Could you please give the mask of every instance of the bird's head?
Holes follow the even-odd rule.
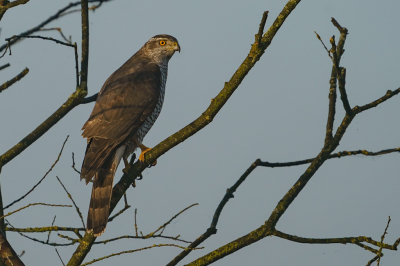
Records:
[[[178,42],[176,38],[172,36],[163,34],[161,35],[157,35],[151,38],[143,47],[150,58],[154,60],[159,63],[166,62],[170,61],[169,60],[173,55],[176,51],[180,52],[180,47]]]

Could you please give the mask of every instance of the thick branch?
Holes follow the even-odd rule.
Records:
[[[87,92],[78,87],[77,89],[59,109],[55,112],[34,130],[18,143],[4,154],[0,156],[0,172],[2,167],[22,152],[33,143],[38,139],[60,120],[70,111],[75,107],[81,103],[82,99],[86,96]]]
[[[1,230],[0,233],[0,256],[3,261],[4,261],[5,265],[14,266],[24,266],[24,264],[20,259],[11,246],[7,240],[5,236]]]
[[[1,20],[6,11],[9,9],[22,4],[25,4],[31,0],[17,0],[12,2],[4,1],[1,3],[0,4],[0,20]],[[7,5],[3,5],[3,2],[7,3],[5,4]]]

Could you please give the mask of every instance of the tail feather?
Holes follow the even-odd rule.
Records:
[[[110,204],[114,175],[119,162],[120,161],[116,162],[115,153],[108,156],[108,157],[100,168],[96,172],[93,181],[93,185],[89,209],[87,220],[87,231],[93,231],[94,236],[100,236],[105,230],[108,221]]]

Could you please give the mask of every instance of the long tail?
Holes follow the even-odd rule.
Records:
[[[101,235],[105,230],[108,220],[109,215],[110,201],[112,192],[112,188],[115,172],[119,162],[120,161],[116,162],[115,153],[109,156],[98,170],[97,170],[93,179],[93,185],[89,209],[87,220],[87,230],[91,232],[91,229],[96,237]]]

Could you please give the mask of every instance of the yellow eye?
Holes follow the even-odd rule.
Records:
[[[166,41],[162,40],[158,43],[162,46],[164,46],[166,43]]]

